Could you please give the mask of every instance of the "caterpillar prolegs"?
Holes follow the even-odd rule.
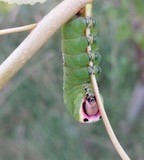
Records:
[[[64,101],[68,110],[73,117],[77,120],[84,123],[90,123],[98,121],[101,117],[100,113],[97,107],[97,103],[94,94],[90,78],[90,74],[94,74],[97,78],[100,72],[100,67],[98,66],[101,59],[101,55],[97,52],[98,50],[99,44],[99,40],[97,36],[97,24],[95,19],[91,17],[85,17],[84,13],[80,13],[77,14],[69,21],[62,27],[62,41],[63,63],[63,68],[64,74],[63,78],[64,82],[63,81],[64,97]],[[91,34],[87,36],[86,35],[86,29],[89,28]],[[87,46],[91,46],[91,50],[87,51]],[[91,61],[93,62],[93,66],[90,66],[89,63]]]

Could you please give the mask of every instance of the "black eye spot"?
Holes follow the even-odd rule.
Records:
[[[91,96],[87,98],[88,102],[90,102],[90,103],[95,101],[95,98]]]
[[[98,118],[101,119],[103,117],[101,116]]]
[[[83,121],[86,122],[89,120],[86,118],[85,117]]]

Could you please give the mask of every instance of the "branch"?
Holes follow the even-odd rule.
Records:
[[[94,0],[65,0],[57,6],[39,22],[37,25],[28,36],[16,49],[0,66],[0,89],[6,84],[31,57],[37,52],[52,35],[65,23],[75,14],[88,3],[90,3]]]
[[[26,31],[34,29],[36,26],[36,24],[31,24],[29,25],[23,26],[14,28],[4,29],[5,30],[0,30],[0,35],[2,35],[14,33]]]
[[[100,111],[102,118],[103,121],[108,134],[116,150],[120,156],[123,160],[130,160],[130,159],[120,144],[117,138],[116,137],[114,132],[112,128],[106,113],[104,107],[103,103],[102,102],[98,88],[98,85],[94,74],[92,74],[90,75],[92,84],[94,91],[95,96],[99,111]],[[92,13],[92,6],[93,5],[90,4],[86,5],[86,15],[87,17],[91,17]],[[90,34],[90,30],[88,27],[86,30],[86,35],[88,36]],[[88,52],[91,51],[91,46],[89,45],[87,49]],[[89,63],[89,66],[93,66],[93,62],[91,60]]]
[[[91,79],[94,90],[95,95],[99,109],[102,116],[102,119],[103,121],[108,134],[115,148],[122,159],[123,160],[130,160],[130,159],[120,144],[117,138],[116,137],[114,132],[112,128],[106,113],[104,107],[103,103],[102,103],[98,88],[97,82],[95,76],[96,75],[91,75]]]
[[[13,81],[12,79],[1,93],[0,91],[0,106],[3,106],[6,102],[9,95],[13,95],[12,94],[18,87],[23,81],[31,76],[33,76],[33,74],[35,71],[40,72],[41,70],[42,65],[44,65],[54,56],[53,52],[50,52],[48,53],[41,57],[43,58],[40,61],[39,59],[39,63],[33,64],[31,65],[33,66],[29,65],[23,69],[23,73],[22,77],[21,75],[16,78]]]

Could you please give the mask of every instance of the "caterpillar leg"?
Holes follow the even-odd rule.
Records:
[[[95,74],[93,75],[99,75],[101,72],[101,68],[98,66],[92,65],[94,66],[90,66],[89,65],[88,70],[89,75]]]
[[[101,55],[97,52],[93,52],[91,51],[87,53],[87,54],[89,58],[89,62],[92,61],[94,63],[92,64],[97,64],[98,65],[101,60]]]

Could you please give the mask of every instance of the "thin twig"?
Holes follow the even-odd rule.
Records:
[[[102,116],[102,119],[106,128],[108,134],[115,148],[120,156],[123,160],[130,160],[130,159],[120,144],[115,135],[110,123],[104,108],[104,106],[101,99],[98,88],[98,85],[94,74],[91,75],[91,80],[93,87],[95,95],[97,101],[98,107]],[[86,16],[91,17],[92,11],[92,4],[88,4],[86,7]],[[87,31],[88,33],[89,35],[89,31]],[[90,65],[92,65],[91,63]]]
[[[0,66],[0,89],[4,86],[27,61],[37,52],[56,31],[74,15],[82,8],[88,3],[90,3],[94,0],[64,0],[57,6],[39,22],[37,25],[28,36],[17,48]]]
[[[110,123],[104,108],[104,106],[101,100],[99,92],[97,83],[96,79],[94,75],[91,75],[91,79],[94,90],[95,95],[97,100],[97,102],[100,112],[102,116],[102,119],[103,121],[108,134],[115,148],[120,156],[123,160],[130,160],[130,159],[120,144],[118,140],[115,135]]]
[[[12,28],[0,30],[0,35],[10,34],[13,33],[22,32],[34,29],[36,26],[36,24],[32,24],[28,25],[19,27]]]

